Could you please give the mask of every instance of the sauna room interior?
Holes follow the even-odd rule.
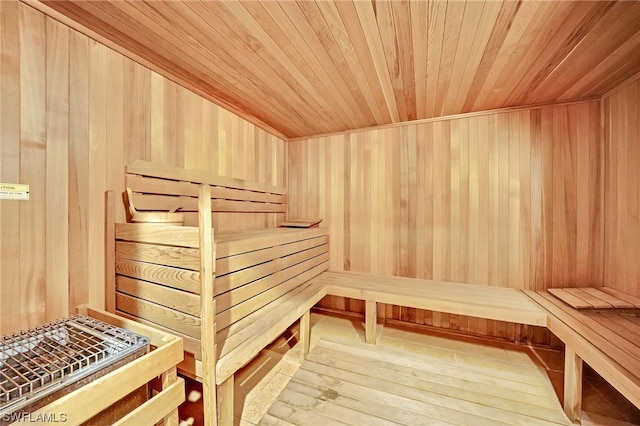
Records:
[[[640,1],[358,0],[90,1],[0,0],[0,337],[0,424],[22,423],[166,425],[559,424],[640,425]],[[76,331],[88,337],[110,333],[100,345],[105,360],[113,354],[112,337],[131,332],[146,347],[87,377],[69,367],[56,374],[29,358],[46,346],[50,340],[69,352]],[[26,371],[11,367],[15,357],[24,360]],[[29,388],[20,381],[35,374]]]

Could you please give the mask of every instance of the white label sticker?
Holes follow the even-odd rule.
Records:
[[[29,200],[29,185],[21,184],[16,184],[0,183],[0,199],[23,200]]]

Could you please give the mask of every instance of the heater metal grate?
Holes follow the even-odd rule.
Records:
[[[77,315],[72,317],[55,321],[27,330],[3,336],[0,341],[0,415],[23,407],[37,397],[41,397],[70,384],[98,370],[119,360],[142,347],[148,347],[149,339],[128,331],[85,316]]]

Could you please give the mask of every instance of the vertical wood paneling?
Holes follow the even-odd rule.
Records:
[[[600,137],[599,103],[593,102],[424,123],[299,141],[289,144],[184,89],[169,80],[16,1],[0,3],[0,181],[30,183],[32,200],[26,202],[0,201],[0,334],[22,328],[72,310],[77,303],[102,304],[102,195],[104,190],[124,191],[123,166],[134,158],[202,168],[221,174],[290,187],[291,217],[322,217],[331,234],[331,268],[530,289],[608,284],[639,296],[640,248],[638,149],[640,86],[638,79],[605,99],[606,152]],[[532,36],[551,9],[563,9],[557,20],[569,13],[565,6],[488,3],[462,9],[459,4],[432,3],[427,6],[410,5],[427,15],[415,21],[404,5],[381,5],[378,11],[364,4],[323,6],[323,10],[287,4],[282,6],[286,13],[319,18],[308,24],[291,22],[299,33],[322,29],[329,51],[320,42],[308,44],[319,56],[340,59],[345,67],[322,63],[324,70],[313,70],[327,86],[358,90],[338,99],[343,109],[360,108],[359,116],[337,116],[342,125],[408,117],[440,114],[461,103],[466,110],[488,102],[485,95],[502,81],[502,90],[493,99],[499,104],[548,95],[542,90],[528,92],[546,73],[520,50],[508,57],[524,72],[507,76],[493,60],[502,50],[511,51],[517,38],[532,40],[535,52],[547,44],[560,47],[571,24],[561,32]],[[500,336],[515,333],[504,324],[411,310],[388,309],[392,317]],[[492,31],[478,32],[472,40],[488,53],[477,57],[454,48],[475,26],[455,32],[467,20],[475,25],[478,19],[496,23]],[[241,221],[229,214],[213,217],[217,230],[276,225],[276,215],[258,215]],[[348,37],[375,48],[366,68],[360,48],[344,57],[333,44]],[[360,19],[331,30],[320,17]],[[361,312],[363,304],[336,299],[328,305]],[[474,71],[457,91],[453,84],[462,69]],[[276,32],[256,35],[264,42],[283,36]],[[594,13],[591,6],[585,5],[575,21]],[[544,63],[554,60],[555,49],[547,49]],[[118,202],[117,220],[124,220],[124,207]],[[310,128],[326,128],[330,123],[324,119]],[[405,52],[410,47],[423,49],[412,57]],[[344,80],[328,78],[335,71],[343,74]],[[389,58],[410,66],[397,69]],[[639,8],[625,5],[637,15]]]
[[[45,223],[46,209],[46,185],[45,181],[46,159],[45,147],[46,115],[45,108],[46,100],[45,87],[46,83],[45,62],[46,55],[45,24],[44,16],[30,8],[21,7],[19,15],[20,33],[20,124],[20,181],[30,185],[30,201],[20,203],[20,214],[16,221],[20,229],[20,242],[19,246],[20,260],[20,317],[31,323],[40,319],[45,311],[46,281]],[[24,262],[28,257],[30,262]]]
[[[123,140],[124,124],[124,116],[122,107],[128,96],[124,88],[124,58],[120,55],[111,54],[107,56],[107,86],[109,90],[109,95],[107,99],[106,120],[108,124],[106,137],[107,141],[106,146],[106,161],[108,173],[107,174],[107,188],[121,188],[125,186],[125,181],[124,174],[120,173],[118,169],[125,160],[125,144],[121,143],[110,143],[110,141],[119,141]],[[121,197],[117,197],[115,204],[116,208],[115,215],[118,222],[126,222],[125,205],[122,201]]]
[[[640,172],[638,166],[640,162],[640,149],[638,145],[638,136],[640,132],[640,77],[605,99],[605,156],[606,160],[605,195],[605,238],[604,269],[605,283],[627,293],[640,296],[640,266],[638,261],[640,254],[640,184]]]
[[[104,302],[104,190],[124,193],[124,167],[134,159],[150,160],[183,167],[194,167],[232,176],[282,186],[286,184],[286,151],[285,142],[100,44],[17,1],[2,1],[0,8],[0,182],[27,183],[31,188],[30,201],[0,201],[0,335],[21,329],[73,312],[77,304],[88,303],[101,308]],[[284,214],[228,215],[213,218],[217,230],[273,226]],[[125,221],[124,206],[120,195],[117,200],[117,221]]]
[[[467,164],[466,190],[467,196],[466,223],[468,235],[467,236],[466,255],[469,260],[467,270],[468,271],[467,280],[472,282],[478,280],[481,258],[486,253],[480,251],[480,241],[479,228],[480,224],[479,211],[479,203],[480,199],[479,190],[480,151],[479,147],[480,143],[478,137],[472,137],[469,135],[478,135],[480,131],[480,123],[477,116],[467,121],[468,130],[464,144],[467,148],[466,160]],[[477,325],[477,319],[471,318],[467,318],[463,330],[469,332],[475,332]]]
[[[589,170],[594,172],[589,172],[589,194],[590,198],[589,203],[589,216],[595,219],[590,225],[594,227],[589,231],[589,243],[592,248],[589,252],[589,264],[594,273],[593,281],[594,285],[598,284],[597,278],[604,276],[604,253],[605,247],[604,234],[606,226],[604,222],[606,209],[607,209],[604,199],[606,184],[604,171],[606,166],[606,158],[605,153],[606,139],[604,136],[604,119],[602,112],[604,109],[604,100],[598,104],[591,105],[590,113],[589,150]],[[598,121],[593,118],[598,116]],[[597,225],[603,223],[602,227]]]
[[[107,174],[107,164],[105,160],[107,156],[107,117],[108,99],[109,95],[107,57],[110,53],[106,47],[92,41],[90,45],[89,68],[89,168],[88,214],[90,219],[88,222],[88,261],[87,268],[91,268],[88,277],[88,301],[91,306],[102,308],[105,300],[104,289],[104,279],[105,273],[104,262],[96,262],[96,259],[105,259],[104,230],[104,219],[102,222],[91,219],[104,217],[104,192],[98,189],[106,188]]]
[[[48,302],[45,307],[47,320],[53,320],[68,313],[69,251],[59,247],[69,247],[69,192],[68,188],[69,174],[69,29],[55,21],[47,20],[46,25],[46,103],[46,204],[46,298]]]
[[[488,274],[486,279],[487,285],[497,285],[500,279],[499,274],[500,255],[499,238],[502,228],[506,224],[500,223],[499,186],[499,170],[498,161],[499,147],[496,129],[497,116],[488,116],[488,134],[487,138],[488,142],[488,195],[489,193],[488,206],[489,227],[488,236]]]
[[[489,196],[488,198],[489,190],[489,138],[488,134],[489,126],[489,116],[480,116],[479,121],[478,146],[479,154],[477,162],[478,166],[478,237],[479,244],[478,253],[478,273],[474,282],[481,284],[488,285],[489,263]]]
[[[19,5],[14,2],[0,2],[0,48],[2,52],[0,57],[0,177],[2,182],[15,183],[20,182],[20,70]],[[11,330],[20,327],[25,321],[21,319],[20,311],[21,309],[20,286],[16,284],[20,282],[20,231],[19,222],[21,202],[9,201],[0,201],[0,282],[4,284],[0,285],[0,324],[3,329]]]
[[[543,279],[537,287],[542,290],[548,287],[543,283],[553,283],[553,266],[554,256],[558,255],[553,251],[554,207],[554,179],[555,171],[553,168],[553,154],[554,150],[553,129],[553,109],[544,109],[542,113],[541,129],[542,133],[541,149],[542,153],[541,164],[543,184],[540,189],[540,201],[542,205],[542,227],[544,250],[544,256],[542,256],[544,264],[544,272]]]
[[[519,232],[519,248],[515,249],[520,253],[519,268],[519,284],[531,282],[533,260],[531,254],[533,218],[531,208],[531,184],[532,180],[531,173],[531,113],[525,110],[519,113],[518,121],[521,124],[520,129],[519,159],[515,156],[514,161],[519,161],[519,167],[517,168],[519,175],[519,188],[520,192],[518,201],[519,203],[519,225],[517,228]]]
[[[497,113],[371,130],[323,138],[295,141],[289,144],[290,214],[324,218],[323,226],[330,227],[332,269],[358,271],[523,289],[540,289],[565,286],[590,286],[602,282],[602,242],[599,238],[603,231],[602,204],[598,197],[602,190],[602,156],[595,155],[600,147],[598,101]],[[405,309],[389,308],[386,313],[393,318],[503,337],[514,338],[516,330],[513,325],[491,321],[481,321],[440,313],[428,313]],[[344,214],[337,215],[325,204],[315,201],[330,192],[330,197],[344,200]],[[333,299],[322,303],[339,309],[345,302]],[[337,149],[326,140],[335,140]]]
[[[164,116],[164,89],[165,79],[157,73],[152,73],[151,80],[151,138],[154,142],[151,147],[150,154],[151,161],[156,162],[163,162],[164,160],[163,146],[164,136],[164,120],[162,119]],[[127,62],[127,67],[131,64]],[[215,124],[217,125],[217,119]]]
[[[89,272],[87,266],[89,262],[88,254],[89,186],[89,112],[89,38],[71,30],[70,37],[69,108],[69,244],[69,309],[73,309],[77,304],[88,302],[89,298],[88,290]]]

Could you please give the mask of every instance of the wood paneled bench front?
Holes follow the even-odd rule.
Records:
[[[108,293],[113,299],[108,302],[118,314],[181,336],[184,340],[185,360],[179,367],[181,372],[202,382],[205,424],[233,425],[233,375],[298,319],[301,323],[300,330],[303,352],[309,349],[309,310],[327,294],[323,286],[309,283],[310,279],[328,268],[328,236],[326,228],[293,229],[289,228],[267,228],[227,232],[213,232],[211,212],[261,213],[285,212],[287,194],[279,188],[187,170],[136,161],[127,167],[127,186],[132,188],[137,210],[168,210],[180,205],[182,211],[196,211],[198,216],[198,226],[177,226],[137,223],[120,223],[107,227],[115,246],[106,251],[113,254],[112,269],[106,274],[116,279]]]
[[[365,338],[367,343],[376,343],[377,303],[382,303],[441,312],[529,325],[546,326],[547,322],[546,312],[534,303],[519,290],[504,288],[388,276],[371,275],[362,273],[326,271],[312,279],[310,283],[325,287],[328,295],[341,296],[365,301]]]
[[[581,412],[582,376],[583,360],[632,403],[640,409],[640,318],[638,314],[640,306],[640,300],[635,299],[635,310],[579,310],[570,306],[548,292],[524,291],[528,296],[547,312],[549,330],[565,343],[564,411],[573,422],[579,421]]]

